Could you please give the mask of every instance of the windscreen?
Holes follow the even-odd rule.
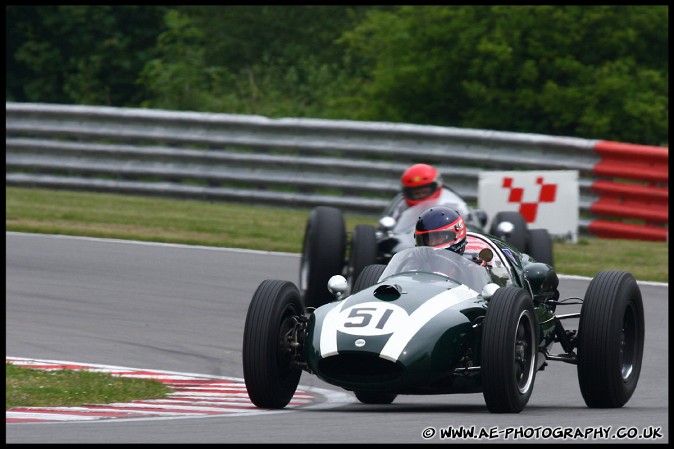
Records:
[[[405,272],[422,272],[433,273],[447,277],[469,287],[479,293],[487,283],[492,281],[487,269],[458,254],[446,249],[436,249],[424,246],[405,249],[394,255],[380,277],[380,281],[393,275]]]

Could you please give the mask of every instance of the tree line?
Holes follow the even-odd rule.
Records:
[[[270,117],[301,117],[398,122],[545,134],[658,145],[668,145],[668,6],[494,5],[451,5],[399,6],[383,5],[217,6],[78,5],[10,6],[6,6],[6,101],[135,107],[262,115]]]

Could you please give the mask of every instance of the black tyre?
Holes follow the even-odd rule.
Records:
[[[365,391],[354,391],[355,396],[361,403],[368,404],[390,404],[394,401],[398,394],[392,393],[375,392]]]
[[[367,265],[364,269],[363,269],[353,285],[351,292],[356,293],[377,283],[379,278],[385,269],[387,265],[379,264]]]
[[[488,410],[493,413],[519,413],[526,406],[532,393],[537,369],[538,341],[537,324],[532,300],[526,291],[518,287],[508,286],[497,290],[489,302],[483,326],[481,360],[481,373],[483,393]]]
[[[378,247],[376,237],[376,231],[374,227],[369,225],[360,224],[355,226],[351,236],[351,243],[349,261],[349,277],[350,283],[354,282],[365,266],[376,263],[378,252]]]
[[[319,206],[313,209],[306,224],[300,266],[300,275],[299,286],[305,307],[318,307],[333,300],[333,295],[327,290],[327,283],[330,277],[337,274],[342,274],[345,259],[346,243],[346,237],[344,220],[341,211],[335,207]]]
[[[301,368],[293,362],[288,340],[294,328],[297,317],[303,315],[303,309],[298,288],[292,282],[276,280],[264,280],[255,292],[248,309],[245,323],[242,356],[244,380],[251,401],[258,407],[275,409],[284,407],[289,403],[297,388],[301,374]]]
[[[521,252],[526,252],[527,248],[527,244],[529,237],[529,231],[525,219],[519,212],[509,211],[503,211],[496,214],[492,222],[489,233],[501,238],[513,246]],[[508,222],[512,224],[513,228],[509,235],[505,236],[498,230],[499,223]]]
[[[551,237],[546,229],[531,229],[529,232],[529,238],[526,251],[525,252],[539,262],[545,263],[554,267],[553,252],[553,245]]]
[[[631,273],[619,271],[601,271],[592,279],[585,294],[579,322],[578,335],[579,340],[577,369],[581,393],[588,407],[597,408],[621,408],[630,398],[636,388],[642,364],[645,330],[643,304],[640,290]]]

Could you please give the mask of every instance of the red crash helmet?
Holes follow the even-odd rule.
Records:
[[[435,168],[427,164],[415,164],[407,169],[403,174],[401,178],[403,196],[406,202],[409,206],[413,206],[429,199],[438,198],[441,193],[442,181],[441,176]]]

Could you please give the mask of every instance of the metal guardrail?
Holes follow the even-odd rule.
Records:
[[[6,185],[73,189],[279,205],[290,207],[308,207],[330,205],[354,212],[379,214],[398,191],[400,175],[411,164],[421,162],[435,165],[443,175],[443,180],[468,202],[477,202],[479,172],[485,170],[578,170],[580,178],[580,212],[588,213],[598,196],[591,188],[596,178],[592,171],[601,158],[594,150],[595,140],[482,130],[391,123],[287,118],[273,119],[257,116],[27,103],[6,103]],[[580,231],[586,231],[591,220],[581,218]]]

